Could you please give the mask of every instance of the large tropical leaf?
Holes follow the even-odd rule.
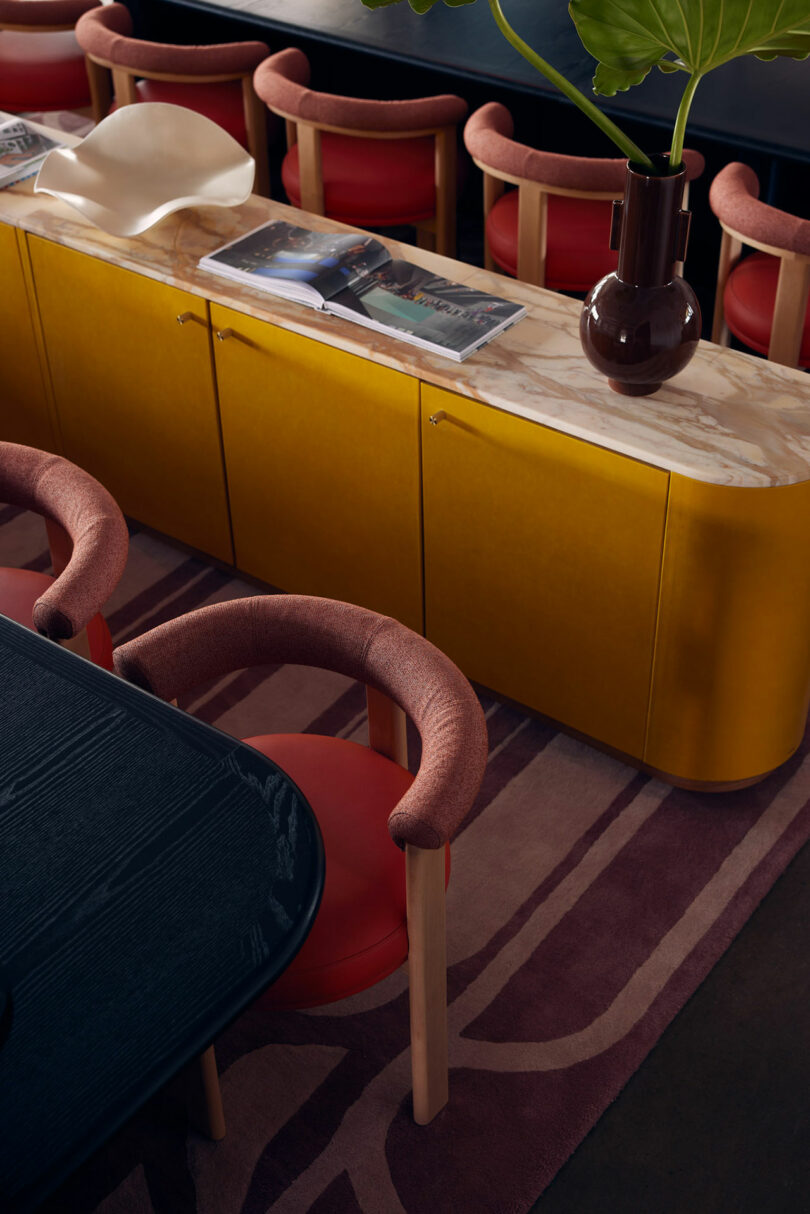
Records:
[[[654,65],[666,71],[683,70],[699,76],[741,55],[752,54],[762,59],[772,59],[780,55],[800,59],[810,54],[810,0],[570,0],[569,10],[585,48],[599,62],[593,84],[597,94],[612,95],[642,81]],[[411,4],[427,3],[431,0],[411,0]]]

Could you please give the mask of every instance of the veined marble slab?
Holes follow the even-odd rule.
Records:
[[[613,392],[583,356],[578,335],[579,303],[573,299],[386,239],[394,257],[403,257],[452,279],[526,304],[528,316],[460,364],[335,317],[227,280],[196,268],[200,257],[271,219],[283,219],[320,231],[343,226],[256,196],[236,209],[202,207],[176,212],[136,239],[117,238],[100,231],[61,201],[33,193],[31,180],[0,192],[0,221],[206,298],[530,420],[693,479],[727,485],[757,487],[784,485],[810,480],[810,378],[804,373],[703,341],[688,367],[651,397],[625,397]]]

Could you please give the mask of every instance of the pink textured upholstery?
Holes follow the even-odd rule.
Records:
[[[21,445],[0,442],[0,500],[38,513],[57,524],[67,536],[70,553],[63,568],[59,552],[54,552],[55,578],[38,598],[33,609],[33,624],[40,632],[56,640],[68,639],[81,631],[109,598],[123,571],[128,551],[128,532],[121,512],[111,496],[92,476],[63,458]]]
[[[300,50],[289,48],[269,57],[257,69],[254,75],[254,86],[257,94],[269,107],[294,116],[302,121],[360,131],[396,132],[412,130],[427,130],[454,125],[466,116],[468,106],[460,97],[448,94],[410,100],[378,101],[316,92],[309,88],[310,70],[307,58]]]
[[[615,192],[619,196],[623,192],[626,172],[626,158],[601,159],[572,156],[541,151],[513,140],[514,124],[510,113],[501,103],[492,102],[484,105],[469,118],[464,129],[464,144],[475,159],[494,171],[561,189]],[[687,179],[691,181],[702,173],[705,162],[701,154],[685,148],[684,159],[687,169]]]
[[[115,651],[115,668],[119,674],[169,700],[199,684],[233,670],[264,663],[291,663],[331,669],[377,688],[401,706],[420,732],[423,753],[418,774],[388,817],[388,830],[396,843],[434,849],[446,844],[465,816],[480,785],[487,753],[486,730],[481,709],[469,684],[452,662],[429,642],[391,618],[346,603],[297,595],[259,596],[213,605],[161,625]]]
[[[199,46],[178,46],[132,38],[133,26],[131,17],[124,4],[114,3],[88,11],[76,24],[76,36],[83,50],[97,59],[132,70],[191,76],[249,74],[270,52],[266,44],[256,41]]]
[[[73,26],[82,14],[99,3],[99,0],[0,0],[0,25],[41,26]]]
[[[753,170],[743,163],[734,162],[722,168],[712,183],[709,195],[710,206],[719,220],[743,236],[780,249],[810,256],[810,220],[800,218],[759,201],[759,182]]]

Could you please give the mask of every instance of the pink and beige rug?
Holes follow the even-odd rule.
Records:
[[[157,1098],[67,1183],[47,1208],[65,1214],[387,1214],[525,1213],[619,1091],[810,833],[810,765],[807,742],[788,764],[754,789],[714,796],[675,791],[511,708],[486,699],[491,754],[481,796],[453,845],[453,873],[448,893],[451,1102],[429,1127],[415,1127],[410,1116],[406,973],[400,972],[370,992],[317,1011],[268,1015],[249,1009],[217,1043],[229,1133],[215,1145],[186,1130],[169,1096]],[[237,736],[281,728],[363,737],[363,689],[338,676],[283,667],[234,675],[200,691],[186,707]],[[256,589],[142,532],[134,535],[127,573],[107,612],[116,642],[203,603],[256,593]],[[0,564],[47,566],[41,522],[9,508],[0,508]]]

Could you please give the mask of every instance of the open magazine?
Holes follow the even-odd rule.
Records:
[[[0,124],[0,188],[4,188],[35,174],[50,151],[55,147],[64,146],[60,142],[41,133],[23,119],[14,119]]]
[[[262,226],[200,259],[199,266],[213,273],[334,314],[459,361],[526,314],[526,307],[444,279],[407,261],[392,258],[387,249],[374,237],[364,234],[318,233],[279,220]]]

